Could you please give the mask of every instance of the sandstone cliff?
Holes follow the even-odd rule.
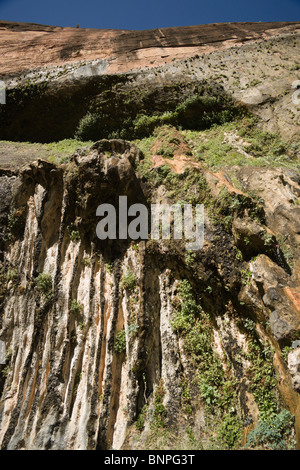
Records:
[[[260,39],[267,39],[279,34],[285,34],[297,31],[300,23],[286,22],[254,23],[236,23],[201,25],[197,26],[165,28],[145,31],[107,30],[68,28],[0,21],[0,42],[2,54],[0,61],[0,74],[5,75],[9,74],[14,75],[23,71],[41,67],[97,60],[103,61],[105,65],[105,71],[109,73],[127,72],[137,68],[156,66],[168,63],[173,59],[182,59],[214,50],[227,48]]]

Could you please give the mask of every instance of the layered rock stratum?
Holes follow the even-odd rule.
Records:
[[[211,24],[186,27],[177,27],[156,29],[143,31],[119,30],[88,29],[65,27],[59,27],[31,24],[0,21],[0,44],[2,55],[0,64],[1,74],[13,74],[38,67],[77,63],[81,60],[86,61],[103,60],[105,73],[113,73],[126,72],[145,67],[147,68],[168,63],[174,59],[184,59],[195,55],[223,49],[262,39],[268,39],[279,34],[287,34],[299,30],[299,23],[288,22]]]
[[[285,449],[300,448],[300,253],[299,99],[296,85],[299,78],[299,23],[231,23],[145,31],[92,30],[0,22],[0,27],[0,77],[6,84],[6,104],[0,105],[0,340],[5,343],[6,357],[0,368],[0,444],[2,449],[224,449],[239,448]],[[128,196],[128,205],[139,203],[150,209],[152,203],[205,205],[205,236],[202,250],[187,251],[184,239],[100,240],[97,236],[97,208],[101,203],[117,204],[119,196]]]

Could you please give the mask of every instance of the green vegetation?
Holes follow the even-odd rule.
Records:
[[[6,237],[8,241],[13,241],[22,236],[24,231],[26,220],[26,207],[24,206],[17,209],[16,208],[11,211],[8,216],[8,222],[7,233]]]
[[[86,147],[90,147],[93,143],[90,139],[89,141],[85,141],[74,139],[65,139],[58,142],[53,142],[46,144],[42,144],[45,150],[50,154],[48,158],[50,162],[57,164],[67,163],[70,161],[70,157],[74,152],[80,148]]]
[[[2,376],[2,377],[6,378],[8,375],[10,371],[10,369],[9,365],[6,365],[1,372]]]
[[[276,396],[276,387],[277,383],[276,374],[273,365],[273,361],[274,351],[269,344],[263,346],[252,329],[250,333],[248,345],[249,349],[249,353],[244,356],[250,361],[250,366],[247,372],[248,378],[249,376],[250,387],[258,407],[260,414],[260,418],[263,422],[273,417],[276,415],[278,407]]]
[[[225,371],[219,356],[214,349],[213,326],[212,321],[207,313],[203,311],[193,291],[191,284],[186,280],[180,280],[177,296],[174,300],[174,309],[172,325],[173,329],[183,338],[185,351],[189,356],[197,371],[197,382],[201,397],[205,404],[208,415],[215,416],[215,425],[217,425],[217,440],[228,448],[234,448],[240,445],[241,437],[243,428],[241,418],[237,412],[237,383],[235,378],[229,370]],[[287,419],[287,413],[278,413],[278,402],[276,394],[276,387],[277,381],[273,363],[274,351],[268,343],[262,344],[256,333],[255,323],[249,317],[241,324],[241,328],[246,328],[248,352],[242,351],[242,356],[250,363],[247,372],[251,391],[258,406],[261,425],[250,439],[251,445],[264,439],[260,434],[270,428],[270,435],[275,432],[274,443],[279,446],[283,445],[278,439],[278,432],[287,433],[291,431],[291,420]],[[183,382],[182,402],[187,414],[191,412],[191,400],[190,391]],[[248,275],[246,271],[246,278],[248,281]]]
[[[105,266],[105,270],[109,272],[111,275],[113,271],[113,263],[106,262],[104,266]]]
[[[221,423],[218,429],[218,438],[220,442],[224,442],[227,448],[234,448],[237,443],[241,441],[242,433],[242,422],[240,418],[234,413],[233,414],[227,413],[223,418]]]
[[[27,79],[26,82],[21,85],[19,85],[14,88],[7,90],[7,99],[12,107],[13,106],[17,105],[21,108],[24,107],[29,100],[34,100],[38,99],[42,95],[43,95],[48,86],[48,82],[44,81],[39,83],[34,83]]]
[[[226,142],[224,132],[228,132],[235,127],[231,124],[225,124],[221,126],[214,125],[209,129],[201,132],[193,131],[183,131],[185,138],[193,142],[193,151],[196,159],[208,168],[215,170],[228,166],[245,164],[245,156],[240,153],[232,144]]]
[[[90,266],[91,264],[91,258],[89,257],[85,257],[84,256],[83,261],[84,266]]]
[[[203,203],[207,205],[210,201],[210,192],[205,177],[201,171],[202,170],[187,168],[184,173],[178,174],[174,173],[168,165],[165,165],[155,170],[148,171],[142,175],[152,187],[157,187],[162,184],[166,187],[168,198],[169,198],[179,204],[188,203],[194,205]],[[145,169],[143,168],[138,168],[142,173]]]
[[[290,268],[292,268],[293,267],[294,259],[293,253],[290,246],[289,246],[287,242],[288,240],[288,236],[284,236],[278,235],[277,237],[277,241],[278,241],[284,257],[286,261]]]
[[[71,303],[70,310],[70,315],[72,315],[76,321],[78,325],[81,330],[84,330],[85,326],[83,311],[84,311],[84,308],[81,302],[75,299],[73,299]],[[76,333],[74,333],[73,340],[73,344],[77,343]]]
[[[181,384],[182,390],[181,396],[181,400],[182,408],[186,415],[191,415],[192,411],[191,400],[192,399],[190,387],[187,383],[186,380],[183,380]]]
[[[118,332],[116,336],[114,345],[114,349],[117,354],[121,354],[125,352],[126,350],[126,336],[125,329],[123,328]]]
[[[260,198],[254,198],[247,195],[229,191],[225,184],[221,189],[217,197],[212,196],[205,177],[201,169],[193,168],[186,169],[184,173],[177,174],[171,171],[171,169],[168,165],[164,165],[158,168],[150,170],[150,157],[154,143],[154,136],[145,140],[143,150],[145,155],[145,159],[138,167],[139,174],[154,188],[162,184],[166,187],[168,197],[178,203],[182,202],[194,205],[199,204],[204,204],[207,213],[214,224],[222,226],[230,232],[234,215],[242,217],[247,213],[252,219],[256,219],[263,224],[265,223],[264,209]],[[186,253],[186,261],[188,266],[192,266],[195,255],[191,253]],[[158,130],[154,133],[158,135]]]
[[[258,221],[263,224],[265,223],[265,218],[263,206],[256,200],[246,195],[228,191],[227,187],[224,184],[216,198],[208,197],[204,203],[206,205],[208,214],[212,222],[217,225],[219,224],[223,226],[226,230],[230,231],[232,226],[233,219],[235,215],[242,217],[246,214],[253,219]]]
[[[242,428],[241,420],[236,411],[237,396],[235,378],[225,373],[219,357],[213,348],[212,324],[210,318],[200,307],[193,293],[192,288],[188,281],[181,280],[178,289],[178,300],[175,304],[172,326],[184,339],[184,346],[198,370],[198,383],[201,396],[206,405],[207,412],[213,415],[217,414],[222,417],[218,430],[218,439],[229,448],[233,448],[240,443]],[[249,360],[250,366],[247,373],[249,378],[251,390],[258,405],[262,422],[269,422],[276,417],[278,406],[275,393],[276,385],[276,377],[273,366],[273,351],[269,345],[262,346],[255,334],[255,323],[249,320],[244,324],[248,331],[249,351],[244,357]],[[187,410],[190,410],[190,400],[189,391],[184,388],[183,402],[188,404]]]
[[[294,143],[284,143],[281,139],[278,134],[269,132],[262,131],[259,127],[257,121],[254,117],[245,117],[218,125],[213,125],[208,129],[201,131],[189,130],[181,131],[187,140],[193,141],[193,152],[196,158],[205,166],[215,171],[223,167],[230,167],[235,165],[242,166],[248,166],[267,167],[271,168],[282,167],[292,168],[299,171],[300,167],[299,161],[296,157],[298,151]],[[240,138],[232,141],[227,137],[231,135],[237,135]]]
[[[184,152],[193,161],[197,160],[205,168],[216,171],[222,168],[230,168],[234,166],[252,166],[273,168],[284,167],[300,171],[300,165],[297,157],[298,147],[295,143],[283,143],[277,134],[273,134],[261,131],[258,127],[255,118],[244,117],[239,120],[225,123],[221,125],[213,125],[208,129],[200,131],[190,130],[180,130],[182,143],[189,142],[189,151],[187,146]],[[175,175],[167,164],[158,168],[151,169],[153,156],[160,155],[171,159],[177,147],[176,136],[173,131],[174,127],[164,125],[155,129],[152,135],[139,140],[134,141],[144,154],[144,158],[137,166],[138,173],[154,186],[163,184],[169,187],[170,197],[175,196],[178,201],[180,193],[181,198],[187,202],[186,197],[195,193],[186,186],[190,183],[187,178],[188,173]],[[228,190],[224,189],[227,194],[221,193],[217,201],[213,201],[213,211],[216,219],[220,220],[220,213],[224,225],[231,225],[233,210],[249,206],[253,217],[262,215],[262,198],[252,197],[246,198],[239,194],[229,195]],[[246,146],[238,140],[236,145],[230,141],[229,136],[238,135],[240,139],[244,139]],[[210,205],[211,200],[207,197],[201,199],[206,205]],[[235,180],[235,185],[238,190],[239,182]],[[185,184],[182,188],[182,179],[185,179]],[[195,174],[197,170],[193,169],[192,173]],[[202,184],[208,186],[204,180]]]
[[[213,329],[211,320],[209,316],[201,307],[197,301],[193,292],[191,284],[186,280],[181,280],[178,287],[178,298],[175,303],[172,325],[173,329],[184,339],[184,347],[197,371],[197,383],[200,393],[202,399],[206,405],[207,413],[212,416],[223,416],[219,424],[218,437],[225,447],[232,448],[240,444],[242,424],[241,426],[241,420],[236,411],[237,395],[235,378],[231,376],[230,372],[225,373],[219,356],[214,349],[213,344]],[[186,407],[186,400],[190,401],[189,393],[184,386],[183,402]]]
[[[166,124],[171,124],[172,120],[173,113],[167,111],[161,114],[155,114],[151,116],[143,115],[138,115],[134,121],[134,130],[136,135],[140,135],[144,136],[147,135],[152,134],[155,129]]]
[[[154,399],[154,403],[153,420],[151,424],[152,429],[162,428],[165,427],[165,422],[167,413],[163,401],[165,394],[164,382],[161,378],[155,390]]]
[[[241,269],[241,275],[242,283],[245,285],[249,285],[252,278],[252,274],[250,270],[251,269]]]
[[[42,294],[46,302],[50,302],[53,298],[52,279],[51,274],[47,273],[41,273],[37,276],[36,281],[36,285],[39,290]]]
[[[91,114],[89,111],[80,121],[75,134],[75,139],[82,140],[99,140],[97,139],[97,135],[98,129],[97,131],[98,122],[100,121],[100,117],[96,114]]]
[[[186,280],[181,280],[178,287],[178,296],[181,303],[180,308],[175,310],[173,317],[172,326],[175,331],[188,334],[193,324],[195,319],[199,314],[201,310],[195,299],[192,294],[192,289],[190,283]]]
[[[295,447],[295,442],[292,435],[292,431],[294,423],[294,416],[287,410],[283,409],[280,413],[274,415],[270,418],[264,421],[260,421],[257,427],[248,434],[247,441],[247,447],[261,449],[281,450],[294,449]]]
[[[157,153],[156,154],[166,158],[172,158],[175,152],[179,147],[183,140],[182,135],[177,131],[175,127],[169,125],[165,125],[157,128],[154,130],[153,135],[156,139],[156,144],[153,148],[153,153]],[[188,153],[191,155],[191,152]]]
[[[143,447],[147,450],[167,450],[174,450],[178,451],[183,450],[203,450],[204,447],[202,443],[200,438],[194,436],[194,434],[188,426],[185,433],[179,433],[175,431],[170,431],[166,426],[164,427],[150,429],[150,432]]]
[[[137,167],[138,173],[154,188],[162,184],[166,187],[170,199],[178,202],[182,201],[194,204],[203,203],[212,222],[216,225],[221,225],[230,232],[235,214],[242,218],[245,214],[262,224],[266,224],[262,198],[252,194],[247,195],[229,191],[225,184],[217,197],[212,197],[205,178],[200,169],[186,169],[184,173],[179,174],[173,173],[168,163],[157,168],[151,168],[153,155],[158,155],[170,157],[174,154],[174,150],[178,144],[171,126],[164,126],[155,129],[152,136],[135,142],[144,154],[144,158]],[[194,156],[190,156],[191,160],[198,159],[204,167],[215,170],[225,167],[230,168],[235,165],[263,166],[272,168],[283,166],[293,169],[300,169],[299,160],[296,156],[299,148],[293,144],[283,144],[278,135],[264,132],[258,128],[256,119],[245,116],[241,119],[220,125],[215,125],[208,129],[201,131],[180,131],[181,137],[181,143],[188,142]],[[282,250],[288,264],[292,264],[292,259],[290,248],[282,242]],[[237,147],[227,141],[227,136],[237,135]],[[187,266],[193,266],[192,255],[187,254]],[[271,237],[266,234],[265,243],[267,248],[272,242]],[[247,145],[243,146],[239,139],[244,138]],[[234,187],[238,187],[238,180]],[[246,238],[245,243],[250,241]]]
[[[7,294],[8,287],[8,283],[11,282],[14,287],[15,287],[19,286],[20,276],[18,272],[15,268],[11,267],[8,268],[4,266],[0,266],[0,305],[2,301],[4,301],[5,297]]]
[[[222,124],[233,119],[237,112],[232,103],[227,99],[228,108],[224,110],[224,96],[220,97],[216,96],[194,94],[186,99],[181,103],[172,111],[166,111],[162,113],[158,113],[153,115],[138,115],[134,121],[134,133],[136,137],[143,137],[151,135],[155,128],[168,124],[186,129],[203,129],[208,128],[215,124]]]
[[[73,299],[71,303],[70,312],[72,314],[75,316],[81,316],[81,315],[83,311],[83,306],[81,302],[76,300],[77,299]]]
[[[70,157],[77,149],[90,147],[93,143],[92,141],[85,142],[74,139],[65,139],[60,141],[48,143],[14,142],[6,140],[0,140],[0,147],[3,153],[8,154],[4,162],[9,164],[12,161],[14,167],[23,166],[25,162],[30,162],[39,159],[43,159],[55,164],[60,164],[67,163],[70,161]]]
[[[287,145],[283,143],[281,139],[278,134],[274,133],[268,132],[261,130],[257,124],[257,119],[250,117],[240,122],[238,129],[239,135],[245,139],[250,145],[247,150],[249,153],[255,157],[263,157],[270,161],[277,161],[277,158],[285,154],[287,149]]]
[[[128,270],[124,275],[121,280],[120,287],[125,289],[129,292],[131,292],[135,289],[136,285],[136,277],[134,273],[132,271]]]
[[[272,246],[272,245],[274,241],[274,236],[270,233],[266,231],[265,232],[263,237],[264,243],[264,245],[267,246]]]
[[[196,258],[196,253],[194,251],[188,250],[185,255],[185,262],[188,267],[192,267],[194,265]]]
[[[114,88],[114,84],[99,92],[99,100],[95,99],[86,115],[79,121],[76,138],[43,145],[50,162],[68,163],[70,154],[80,147],[92,144],[91,140],[120,137],[134,140],[144,154],[144,159],[136,165],[140,179],[148,184],[148,200],[163,183],[167,198],[178,203],[204,204],[214,226],[210,226],[211,241],[219,241],[218,250],[231,249],[234,240],[228,241],[234,218],[246,216],[265,224],[263,200],[255,195],[233,192],[224,184],[216,197],[211,194],[203,169],[209,169],[213,172],[236,165],[274,168],[280,166],[299,170],[299,144],[283,142],[277,134],[263,131],[259,128],[257,120],[243,110],[237,110],[226,96],[206,87],[186,90],[182,83],[163,90],[169,97],[169,103],[160,101],[160,97],[142,90],[127,91]],[[209,245],[198,267],[197,262],[202,254],[184,250],[180,262],[172,275],[195,276],[203,268],[194,287],[188,279],[181,279],[173,301],[172,330],[181,340],[194,377],[189,382],[184,373],[179,377],[181,390],[181,409],[188,424],[192,423],[194,409],[201,401],[206,413],[205,418],[213,430],[217,444],[229,449],[239,448],[243,429],[244,408],[240,406],[239,381],[242,376],[259,409],[259,424],[248,436],[248,447],[256,448],[286,449],[293,445],[293,416],[286,410],[281,410],[277,394],[277,379],[273,365],[274,351],[269,343],[257,334],[255,321],[246,317],[247,305],[234,320],[245,338],[246,348],[235,343],[228,353],[225,339],[223,353],[216,349],[219,321],[229,297],[239,299],[238,290],[243,285],[249,285],[252,275],[248,268],[242,267],[243,253],[236,246],[232,247],[234,268],[226,258],[224,265],[219,252],[215,259]],[[142,431],[148,418],[153,437],[163,439],[165,443],[178,442],[167,428],[167,410],[164,404],[166,391],[162,378],[154,389],[153,400],[142,407],[136,422],[136,429]],[[129,349],[138,331],[139,288],[135,273],[128,269],[120,280],[120,290],[126,290],[130,315],[128,327],[115,331],[114,352],[124,359],[128,340]],[[26,206],[11,211],[8,217],[7,240],[12,241],[21,236],[25,228]],[[36,279],[36,287],[47,302],[54,298],[51,274],[41,272]],[[0,301],[4,299],[9,281],[17,284],[20,276],[14,268],[6,270],[0,267]],[[138,358],[131,370],[139,382],[143,379],[146,402],[147,388],[144,358]],[[171,168],[177,154],[190,158],[194,166],[176,174]],[[82,319],[83,305],[78,300],[72,299],[69,312],[78,320],[81,329],[85,326]],[[285,238],[277,239],[287,261],[292,262],[291,250]],[[70,240],[75,242],[80,240],[80,233],[73,224],[66,227]],[[164,165],[153,168],[152,156],[173,159]],[[266,248],[273,245],[274,237],[266,231],[262,240]],[[74,200],[75,212],[79,205],[84,206],[80,187]],[[190,443],[200,447],[189,426],[186,431]],[[224,273],[226,269],[234,277],[231,291]],[[241,184],[232,170],[232,184],[242,191]],[[74,392],[75,396],[81,377],[79,372],[74,379]],[[105,263],[105,272],[112,273],[114,263]],[[71,344],[77,344],[76,334],[73,330],[70,334]],[[251,235],[241,238],[245,245],[251,245]],[[85,267],[91,265],[91,258],[85,257],[82,262]],[[172,266],[171,248],[168,252],[168,266]],[[259,81],[255,79],[249,81],[249,86],[255,86]],[[145,332],[145,325],[141,322],[141,339]],[[287,346],[282,353],[286,359],[289,350]],[[226,333],[226,319],[220,319]],[[133,250],[138,253],[140,247],[134,243]],[[114,102],[116,91],[120,92],[118,101]],[[1,374],[6,375],[9,371],[8,365]],[[117,277],[118,257],[114,272]],[[36,308],[37,319],[42,309]],[[181,247],[178,241],[176,256]],[[154,97],[160,103],[157,109]],[[238,266],[238,274],[232,272]],[[30,87],[26,97],[32,92]],[[106,157],[112,154],[103,152]]]
[[[135,335],[137,332],[139,327],[136,323],[132,323],[128,326],[127,335],[124,328],[121,329],[117,334],[115,340],[114,349],[116,353],[120,354],[126,351],[126,340],[130,341]]]
[[[137,430],[141,431],[144,429],[146,416],[147,414],[147,409],[148,409],[147,405],[144,405],[140,413],[136,422],[136,426]]]
[[[75,242],[80,240],[80,234],[78,230],[72,225],[71,225],[67,227],[67,231],[69,235],[70,239],[70,240]]]
[[[91,105],[87,113],[81,118],[74,136],[80,140],[98,140],[104,138],[123,138],[129,140],[146,137],[152,134],[155,128],[167,124],[188,129],[204,129],[214,124],[221,124],[231,120],[240,113],[240,109],[235,106],[232,101],[216,83],[203,80],[202,82],[188,84],[182,83],[167,85],[162,88],[158,97],[158,90],[146,89],[134,89],[126,90],[119,86],[115,85],[103,91]]]

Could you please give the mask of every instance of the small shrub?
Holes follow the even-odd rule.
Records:
[[[251,281],[252,277],[252,272],[248,269],[241,269],[241,279],[243,284],[245,285],[249,285]]]
[[[237,415],[228,413],[224,417],[220,426],[218,430],[218,436],[220,440],[226,444],[227,448],[231,449],[240,444],[241,439],[242,435],[242,424],[240,419]]]
[[[247,440],[247,447],[259,447],[268,448],[274,450],[286,450],[295,444],[291,441],[291,436],[294,423],[294,416],[289,411],[284,409],[280,413],[265,421],[259,422],[258,427],[249,433]]]
[[[173,116],[172,112],[166,112],[162,114],[155,114],[151,116],[143,115],[138,115],[134,121],[134,129],[136,136],[142,136],[149,135],[153,132],[155,128],[162,125],[171,123]]]
[[[185,257],[185,262],[188,267],[192,267],[194,265],[196,257],[196,253],[190,250],[186,252]]]
[[[273,363],[274,355],[274,351],[268,342],[262,345],[256,336],[254,328],[250,330],[247,328],[248,341],[248,352],[245,356],[250,363],[251,364],[247,372],[251,392],[253,395],[258,407],[261,421],[268,422],[273,419],[277,412],[278,406],[276,394],[277,379]]]
[[[135,275],[132,271],[128,270],[121,280],[121,286],[122,290],[124,288],[128,290],[128,291],[132,291],[135,289],[136,285],[136,279]]]
[[[83,260],[84,267],[85,266],[90,266],[91,262],[91,258],[89,257],[85,257]]]
[[[10,371],[10,369],[9,365],[5,365],[7,366],[2,370],[1,374],[2,372],[2,377],[6,378],[8,375]]]
[[[265,232],[264,235],[263,239],[264,241],[264,245],[267,246],[271,246],[273,243],[274,238],[272,234],[267,232]]]
[[[68,226],[68,228],[67,228],[70,239],[75,242],[76,241],[80,240],[80,234],[78,230],[77,230],[72,226]]]
[[[195,318],[199,313],[199,307],[193,296],[191,284],[185,279],[180,281],[178,288],[178,295],[181,301],[180,304],[180,308],[175,310],[173,319],[172,324],[174,331],[181,332],[188,332],[192,326],[194,322]]]
[[[125,352],[126,350],[126,336],[124,328],[118,332],[115,339],[114,349],[117,354],[121,354]]]
[[[166,409],[163,403],[163,401],[165,394],[165,390],[163,381],[162,378],[157,386],[154,397],[154,422],[152,423],[152,427],[157,428],[161,428],[165,427],[166,413],[167,415]]]
[[[12,281],[14,285],[15,284],[19,281],[20,277],[19,273],[14,269],[12,268],[13,269],[8,269],[6,276],[8,281]]]
[[[144,429],[145,421],[147,410],[147,405],[144,405],[140,413],[136,422],[136,426],[137,430],[142,431]]]
[[[211,407],[218,404],[220,399],[220,393],[218,390],[218,388],[203,381],[200,384],[200,389],[202,400],[203,398],[205,402],[208,407]]]
[[[80,148],[84,147],[88,147],[92,145],[94,141],[88,141],[84,142],[79,140],[73,139],[64,139],[57,142],[53,142],[46,144],[42,144],[51,154],[48,159],[52,163],[58,164],[58,165],[70,162],[70,157],[74,152]]]
[[[48,273],[40,273],[36,279],[36,283],[37,287],[47,302],[52,300],[53,296],[52,283],[52,278],[50,274]]]
[[[105,263],[104,268],[105,266],[105,270],[109,272],[111,274],[113,271],[113,264],[111,263]]]
[[[13,209],[10,213],[8,217],[8,232],[7,237],[9,241],[12,241],[23,235],[24,230],[26,221],[26,207],[22,207],[17,209]]]
[[[75,138],[79,140],[98,140],[99,135],[98,130],[99,118],[97,114],[93,114],[89,112],[80,120],[80,121],[75,134]]]
[[[181,385],[182,389],[181,396],[181,402],[182,408],[187,415],[191,415],[192,411],[192,407],[191,405],[192,401],[192,397],[190,388],[186,381],[187,380],[184,380]]]
[[[250,332],[255,332],[256,330],[256,326],[255,322],[251,319],[250,318],[246,318],[244,322],[244,325],[246,329]]]

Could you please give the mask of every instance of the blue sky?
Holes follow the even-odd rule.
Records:
[[[36,23],[61,26],[76,26],[78,23],[81,27],[94,28],[135,29],[151,29],[159,27],[182,26],[219,22],[250,21],[300,21],[300,0],[231,0],[227,1],[223,0],[121,0],[54,0],[50,1],[32,0],[0,0],[0,19],[12,21],[32,22]]]

